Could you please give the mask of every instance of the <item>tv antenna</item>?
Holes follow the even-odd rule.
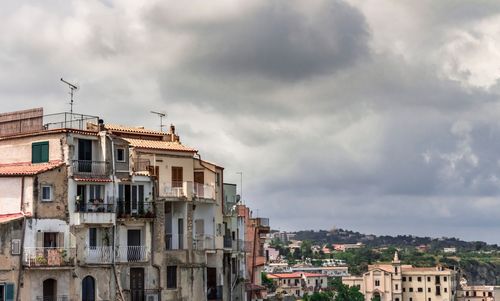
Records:
[[[78,87],[76,85],[66,81],[62,78],[59,80],[61,81],[66,84],[67,84],[70,89],[70,112],[72,115],[73,111],[73,106],[74,100],[73,98],[75,89],[76,90],[78,90]]]
[[[150,111],[150,112],[159,116],[160,120],[160,131],[163,132],[163,128],[165,125],[163,123],[163,118],[167,116],[168,115],[164,112],[162,112]]]

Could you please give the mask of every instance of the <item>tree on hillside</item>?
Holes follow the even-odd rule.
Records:
[[[357,287],[350,287],[346,285],[343,284],[340,278],[335,278],[327,284],[336,292],[335,295],[334,301],[364,301],[364,296],[359,290]]]

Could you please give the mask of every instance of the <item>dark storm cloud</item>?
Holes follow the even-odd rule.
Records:
[[[241,2],[236,5],[231,1],[196,1],[185,4],[178,1],[139,2],[106,0],[79,2],[30,2],[1,4],[2,25],[0,29],[0,102],[4,111],[44,105],[48,112],[67,110],[67,90],[59,81],[60,76],[80,84],[75,108],[82,113],[96,114],[110,122],[158,128],[158,119],[150,115],[149,110],[165,110],[168,114],[167,122],[175,124],[183,142],[199,149],[203,157],[225,166],[225,181],[239,183],[238,171],[244,171],[244,200],[263,216],[270,216],[273,228],[289,229],[342,227],[373,233],[409,233],[434,236],[446,235],[497,242],[495,224],[500,217],[499,192],[500,109],[497,71],[500,65],[500,31],[500,7],[492,2],[458,3],[454,1],[397,1],[376,2],[362,1],[284,0]]]

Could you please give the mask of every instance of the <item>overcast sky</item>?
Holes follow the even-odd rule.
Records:
[[[500,1],[381,1],[349,0],[155,1],[67,1],[32,1],[0,2],[0,101],[3,112],[44,105],[46,113],[69,110],[67,89],[58,78],[78,83],[81,88],[76,95],[75,111],[100,116],[107,122],[158,128],[159,121],[149,110],[167,111],[167,123],[174,123],[183,143],[199,149],[203,158],[225,166],[225,182],[239,183],[238,171],[243,171],[243,199],[261,216],[271,217],[271,227],[283,230],[345,228],[374,234],[413,234],[437,237],[448,236],[499,243],[500,211]]]

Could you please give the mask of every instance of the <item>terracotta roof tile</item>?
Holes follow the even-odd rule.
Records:
[[[168,150],[173,151],[194,152],[198,152],[195,149],[185,146],[180,143],[176,142],[161,141],[155,140],[138,139],[126,138],[122,138],[128,142],[129,142],[132,147],[149,149]]]
[[[97,178],[93,177],[89,178],[78,177],[74,177],[75,182],[76,181],[85,182],[111,182],[113,181],[109,178]]]
[[[20,219],[24,217],[24,214],[21,212],[17,213],[7,214],[0,214],[0,224],[4,224],[12,221]]]
[[[64,163],[60,161],[53,161],[46,163],[39,163],[35,164],[29,163],[20,163],[4,164],[0,164],[0,176],[15,176],[30,175],[34,175],[51,170],[64,165]]]
[[[167,134],[168,133],[154,130],[146,129],[143,127],[133,127],[114,124],[105,124],[105,129],[110,130],[108,131],[131,133],[145,134],[152,135],[160,135],[162,136]]]

